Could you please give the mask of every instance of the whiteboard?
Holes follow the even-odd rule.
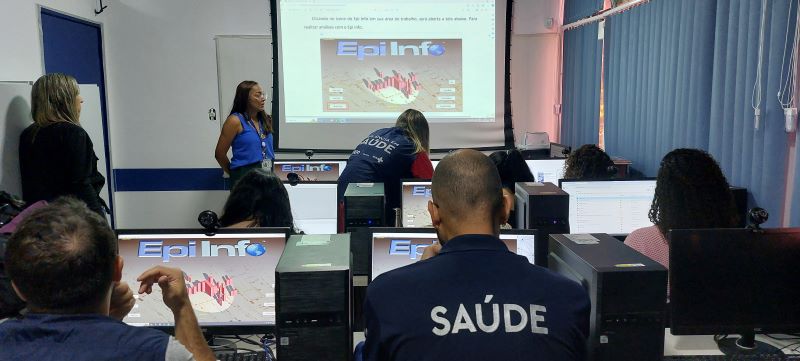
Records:
[[[273,96],[272,81],[273,62],[271,36],[261,35],[221,35],[215,37],[216,46],[219,99],[219,107],[217,111],[217,118],[222,125],[230,112],[237,85],[244,80],[253,80],[259,83],[264,90],[268,101],[265,105],[267,113],[271,113]]]
[[[8,82],[0,82],[0,121],[2,125],[0,129],[0,139],[4,139],[0,154],[2,161],[2,167],[0,171],[0,189],[18,197],[22,197],[18,152],[20,135],[25,128],[33,122],[30,113],[30,94],[32,87],[31,83],[21,82],[14,83]]]

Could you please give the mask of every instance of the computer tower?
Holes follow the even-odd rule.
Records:
[[[552,183],[518,182],[515,187],[515,208],[517,229],[538,229],[541,236],[536,237],[535,245],[536,249],[548,249],[548,234],[556,234],[569,233],[569,195]],[[547,267],[547,252],[537,252],[536,264]]]
[[[350,234],[351,250],[352,254],[353,296],[353,305],[352,309],[353,321],[353,331],[364,331],[363,306],[363,302],[366,296],[366,291],[369,281],[369,277],[371,269],[371,251],[372,233],[370,228],[362,227],[352,227],[347,230]]]
[[[384,183],[350,183],[347,187],[344,196],[344,220],[345,230],[354,227],[384,227],[386,224]]]
[[[291,236],[276,268],[276,279],[277,358],[283,361],[306,360],[334,360],[349,361],[353,353],[351,319],[351,289],[350,248],[349,235],[345,234],[335,235],[297,235]]]
[[[662,360],[664,347],[664,313],[666,308],[667,270],[661,265],[606,234],[576,235],[550,234],[549,268],[583,285],[588,291],[591,301],[590,332],[587,348],[590,361],[639,361]]]

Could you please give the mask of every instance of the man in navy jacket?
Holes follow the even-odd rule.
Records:
[[[484,154],[472,150],[460,150],[444,158],[438,165],[432,181],[432,198],[428,206],[441,246],[427,247],[428,259],[382,274],[369,285],[364,310],[366,323],[365,360],[585,360],[589,325],[590,302],[587,292],[577,283],[530,263],[526,258],[510,252],[498,237],[500,225],[506,222],[512,200],[503,196],[500,179],[495,166]]]
[[[194,360],[203,361],[216,359],[203,338],[186,289],[183,273],[180,269],[156,266],[139,275],[140,293],[151,293],[154,282],[159,284],[165,305],[172,311],[175,321],[175,337],[154,329],[126,325],[120,321],[133,307],[133,294],[127,284],[120,282],[123,262],[119,255],[116,236],[103,218],[77,199],[63,198],[33,212],[24,219],[10,239],[6,251],[6,266],[14,289],[27,304],[28,312],[18,318],[12,318],[0,323],[0,360]]]

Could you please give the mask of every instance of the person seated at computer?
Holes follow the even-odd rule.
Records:
[[[729,185],[718,164],[709,154],[702,150],[681,148],[671,151],[662,159],[657,177],[654,197],[649,212],[649,219],[655,225],[635,230],[626,237],[625,244],[633,248],[667,268],[669,267],[669,247],[666,236],[670,229],[730,228],[737,227],[738,218],[734,201]]]
[[[282,181],[276,174],[263,169],[253,169],[246,173],[234,186],[224,206],[222,215],[219,220],[222,227],[238,228],[261,227],[289,227],[292,232],[296,232],[293,219],[288,193]]]
[[[422,113],[413,109],[407,109],[397,119],[394,127],[380,129],[375,131],[365,138],[356,148],[348,159],[347,166],[338,179],[337,192],[340,206],[349,183],[369,182],[384,183],[387,211],[400,205],[400,185],[401,179],[411,178],[424,179],[430,179],[433,175],[433,167],[428,154],[430,150],[428,121]]]
[[[61,360],[68,359],[91,360],[190,360],[215,360],[214,356],[204,340],[186,290],[183,272],[178,269],[159,266],[147,270],[139,276],[139,293],[150,293],[155,282],[160,286],[164,302],[173,314],[175,321],[175,337],[154,329],[126,325],[120,321],[132,308],[135,302],[132,291],[125,283],[121,283],[123,260],[119,255],[116,236],[101,216],[76,199],[62,198],[32,213],[26,217],[9,240],[6,252],[6,267],[14,289],[27,304],[28,312],[21,317],[8,319],[0,324],[0,360]]]
[[[617,171],[611,158],[600,148],[593,144],[585,144],[570,153],[565,162],[564,171],[564,179],[590,180],[599,179],[608,179],[614,177]]]
[[[502,196],[502,185],[496,168],[486,155],[473,150],[459,150],[445,157],[438,165],[432,181],[432,197],[427,206],[442,247],[437,247],[439,254],[425,260],[381,274],[368,286],[364,309],[366,339],[363,351],[367,360],[585,360],[589,325],[590,301],[586,290],[579,284],[541,267],[530,264],[527,258],[512,253],[498,237],[501,224],[506,222],[510,206],[509,199]]]
[[[535,179],[524,159],[521,153],[517,149],[512,149],[507,151],[499,151],[492,153],[489,157],[497,168],[501,179],[503,195],[511,199],[511,212],[509,218],[508,223],[504,224],[502,228],[511,228],[515,226],[514,207],[515,182],[535,182]]]

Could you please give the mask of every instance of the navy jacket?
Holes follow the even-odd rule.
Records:
[[[105,316],[88,314],[72,315],[28,314],[22,318],[8,320],[0,324],[0,361],[21,359],[42,361],[51,360],[68,360],[72,361],[91,360],[164,360],[169,336],[161,331],[142,327],[133,327]]]
[[[370,360],[585,360],[589,326],[590,299],[581,285],[541,267],[531,265],[525,257],[514,254],[496,237],[485,235],[462,235],[447,242],[438,256],[382,274],[369,285],[364,310],[366,324],[365,359]]]
[[[414,142],[405,133],[401,128],[393,128],[380,129],[372,133],[358,145],[349,158],[345,169],[338,179],[338,197],[339,201],[343,200],[344,194],[349,183],[367,182],[383,183],[386,194],[387,209],[399,207],[400,189],[400,180],[406,178],[412,178],[411,167],[416,158]]]

